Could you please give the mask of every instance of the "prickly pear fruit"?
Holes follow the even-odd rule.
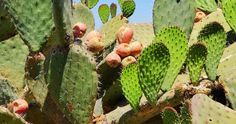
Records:
[[[136,41],[131,43],[130,42],[131,54],[131,55],[135,56],[141,53],[143,47],[141,42]]]
[[[104,48],[104,44],[105,43],[101,42],[101,39],[97,37],[94,37],[90,40],[85,42],[86,47],[87,45],[88,50],[94,53],[96,53],[102,51]]]
[[[133,30],[132,29],[128,27],[122,26],[118,31],[116,35],[117,37],[117,39],[119,43],[130,43],[133,37]]]
[[[116,53],[122,57],[124,57],[129,56],[131,52],[131,48],[130,48],[129,44],[125,43],[120,43],[122,44],[119,44],[116,50]]]
[[[123,68],[129,65],[129,64],[136,63],[137,62],[136,58],[132,56],[127,56],[129,57],[125,57],[122,61],[121,64]]]
[[[11,103],[10,103],[8,107],[10,111],[14,111],[12,112],[19,114],[20,115],[24,115],[26,112],[29,106],[27,102],[28,101],[26,101],[23,99],[17,99],[15,100]]]
[[[205,13],[199,10],[196,12],[196,15],[194,21],[196,22],[200,22],[198,21],[202,20],[202,18],[203,18],[207,15]]]
[[[117,67],[121,62],[121,58],[120,57],[117,53],[113,52],[112,52],[106,56],[105,60],[108,65],[113,68]]]
[[[87,28],[86,24],[79,22],[77,23],[73,26],[73,31],[74,37],[75,37],[78,38],[76,37],[82,38],[86,32]]]
[[[99,38],[100,40],[102,38],[102,34],[99,32],[94,30],[94,31],[89,32],[87,36],[86,37],[86,41],[88,41],[95,37]]]

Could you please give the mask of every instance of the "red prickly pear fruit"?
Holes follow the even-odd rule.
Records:
[[[200,22],[198,21],[202,20],[202,18],[203,18],[207,15],[205,13],[199,10],[196,12],[196,15],[194,21],[196,22]]]
[[[91,31],[91,33],[90,31],[86,37],[87,42],[88,41],[95,37],[100,38],[98,39],[102,39],[102,34],[100,32],[96,31]]]
[[[14,100],[11,104],[10,102],[9,109],[15,113],[19,114],[20,115],[24,115],[28,109],[29,105],[28,105],[27,101],[26,101],[23,99],[18,99]]]
[[[131,51],[129,44],[125,43],[120,43],[122,44],[119,44],[116,50],[116,53],[122,57],[125,57],[130,55]]]
[[[132,56],[127,56],[129,57],[125,57],[122,61],[121,64],[123,68],[130,64],[135,63],[137,62],[136,58],[135,58]]]
[[[104,48],[104,43],[100,41],[102,40],[97,37],[95,37],[85,42],[86,47],[87,45],[88,50],[94,53],[96,53],[102,51]]]
[[[143,48],[142,43],[137,41],[130,43],[131,53],[131,55],[136,56],[140,54]]]
[[[133,30],[130,28],[122,26],[118,31],[116,34],[118,42],[121,43],[128,43],[128,45],[131,41],[133,37]]]
[[[73,31],[74,37],[75,37],[78,38],[76,37],[82,38],[86,32],[87,28],[86,24],[79,22],[77,23],[73,26]]]
[[[106,63],[111,67],[114,68],[120,65],[121,61],[121,58],[120,57],[117,53],[113,52],[109,54],[108,54],[105,59]]]

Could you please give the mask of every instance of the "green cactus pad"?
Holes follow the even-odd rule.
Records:
[[[164,108],[164,109],[161,115],[162,115],[163,123],[164,124],[178,124],[179,120],[179,117],[177,112],[174,108],[170,107],[168,107]]]
[[[166,74],[169,67],[170,60],[170,56],[169,51],[165,45],[161,43],[154,43],[152,44],[143,50],[142,54],[140,56],[138,61],[139,83],[142,90],[148,101],[153,104],[156,100],[157,99],[157,95],[160,89],[162,84],[163,84],[164,78]]]
[[[153,28],[152,24],[146,23],[130,23],[126,25],[133,30],[133,37],[132,41],[138,41],[142,43],[143,47],[147,47],[148,45],[152,43],[154,37],[155,37]]]
[[[165,0],[155,0],[153,12],[153,22],[155,35],[165,27],[168,26],[177,26],[184,30],[186,33],[188,38],[190,34],[191,33],[195,15],[195,1],[193,0],[173,0],[169,1]],[[184,17],[183,15],[184,12]]]
[[[210,24],[209,24],[203,28],[202,32],[201,30],[199,37],[198,35],[198,40],[206,45],[207,49],[207,59],[205,63],[205,70],[207,74],[209,79],[211,80],[215,80],[217,75],[217,70],[220,60],[221,57],[224,51],[224,49],[226,45],[226,34],[224,31],[223,27],[219,24],[215,22]]]
[[[117,10],[117,5],[114,3],[113,2],[110,6],[110,11],[112,19],[113,18],[116,16]]]
[[[10,82],[6,79],[0,76],[0,105],[6,105],[12,101],[16,99],[17,99],[17,97],[16,93],[14,89],[10,84]]]
[[[16,36],[4,41],[0,42],[0,57],[1,55],[0,64],[0,76],[2,76],[6,78],[12,83],[11,85],[15,87],[18,93],[23,87],[24,85],[24,78],[25,70],[24,72],[25,62],[26,58],[29,52],[27,47],[21,39],[19,35],[16,35]]]
[[[42,43],[43,45],[46,41],[45,37],[49,36],[53,27],[52,8],[52,1],[44,0],[33,0],[29,1],[9,0],[5,0],[6,5],[7,9],[12,16],[14,21],[14,23],[21,37],[28,46],[31,51],[36,51],[40,50]]]
[[[202,94],[198,94],[194,96],[193,97],[191,100],[192,123],[197,124],[202,124],[206,123],[213,124],[234,124],[236,121],[236,111],[234,111],[231,109],[211,99],[206,95]]]
[[[0,25],[1,29],[0,34],[0,41],[6,40],[7,39],[15,35],[16,33],[16,31],[14,25],[10,20],[10,19],[9,15],[3,14],[5,15],[0,15]],[[1,9],[1,4],[0,7]]]
[[[67,60],[64,71],[60,91],[59,102],[61,107],[62,107],[66,117],[73,123],[79,123],[83,124],[92,122],[92,111],[95,104],[96,97],[97,91],[98,76],[95,69],[95,63],[92,57],[86,51],[79,46],[74,45],[71,49],[68,54]]]
[[[0,122],[3,124],[27,124],[27,122],[21,117],[22,118],[18,117],[9,111],[7,108],[0,106]]]
[[[95,28],[95,22],[94,17],[92,13],[85,5],[81,4],[75,4],[74,7],[73,11],[73,15],[71,19],[72,23],[72,26],[78,22],[80,22],[85,23],[87,27],[86,34],[83,36],[86,36],[89,32],[94,30]]]
[[[225,17],[225,18],[233,30],[236,31],[236,22],[235,24],[236,20],[236,0],[223,0],[222,3],[223,12]]]
[[[107,4],[103,4],[99,6],[98,12],[101,20],[103,24],[107,22],[109,18],[110,14],[110,9],[108,5]]]
[[[206,60],[207,54],[207,50],[205,46],[205,45],[198,43],[200,44],[195,44],[190,47],[187,60],[188,69],[190,73],[190,77],[193,84],[194,82],[194,85],[197,85],[201,74],[202,69]]]
[[[124,17],[128,18],[129,17],[134,13],[136,6],[135,1],[133,0],[123,0],[121,7],[122,12]]]
[[[139,85],[138,73],[137,68],[138,70],[137,64],[132,64],[130,65],[129,65],[122,70],[121,77],[121,83],[123,92],[126,98],[129,102],[133,109],[137,111],[139,106],[139,102],[142,95],[142,91]]]
[[[87,5],[88,8],[91,9],[96,6],[99,1],[100,0],[81,0],[81,4],[82,3],[85,5]],[[88,3],[86,3],[86,2],[87,2]]]
[[[226,92],[226,96],[230,102],[233,109],[235,110],[236,108],[236,93],[235,89],[236,85],[236,67],[235,62],[236,64],[236,43],[235,43],[231,45],[224,50],[224,53],[220,61],[220,63],[218,69],[218,74],[219,74],[221,79],[224,83]]]
[[[217,9],[217,5],[215,1],[216,0],[196,0],[197,8],[198,8],[204,11],[208,12],[212,12],[216,10]]]
[[[171,87],[181,69],[183,64],[184,63],[187,56],[188,50],[187,40],[186,35],[182,30],[177,27],[167,27],[160,31],[155,40],[158,42],[161,42],[165,44],[169,50],[170,54],[170,65],[167,73],[163,84],[162,86],[162,90],[169,90]]]
[[[217,9],[216,11],[211,13],[204,18],[199,22],[194,24],[194,25],[189,41],[189,46],[191,46],[196,43],[198,42],[197,36],[198,37],[199,35],[201,30],[208,24],[213,22],[217,22],[223,26],[225,31],[225,32],[229,32],[231,29],[229,25],[225,19],[221,9]]]

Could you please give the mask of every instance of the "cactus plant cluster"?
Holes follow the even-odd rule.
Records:
[[[235,83],[236,59],[235,43],[226,45],[227,39],[233,39],[228,32],[235,33],[236,7],[236,0],[215,1],[211,0],[206,1],[202,0],[155,0],[153,8],[153,23],[143,24],[129,23],[129,18],[134,12],[137,7],[134,0],[118,0],[119,5],[102,3],[97,10],[103,24],[101,28],[95,29],[95,17],[91,11],[100,0],[81,0],[79,4],[69,0],[57,0],[47,1],[33,0],[29,1],[19,0],[0,0],[0,122],[11,124],[41,123],[64,124],[111,123],[141,123],[160,122],[166,124],[176,123],[193,124],[210,123],[219,124],[223,123],[232,124],[236,121]],[[119,6],[121,13],[117,12]]]

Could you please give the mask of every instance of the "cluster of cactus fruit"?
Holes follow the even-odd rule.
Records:
[[[134,124],[143,123],[188,124],[192,123],[196,124],[209,123],[220,124],[224,123],[231,124],[236,123],[236,103],[235,98],[236,74],[236,56],[235,43],[236,39],[232,38],[236,31],[236,0],[225,0],[221,1],[209,0],[174,0],[170,1],[162,0],[155,0],[153,8],[153,24],[128,24],[128,18],[134,13],[136,5],[134,0],[118,0],[122,13],[117,15],[117,6],[114,2],[110,6],[102,3],[98,9],[99,15],[103,25],[101,29],[95,29],[95,21],[90,9],[97,5],[99,0],[83,0],[79,3],[74,3],[70,0],[32,0],[28,1],[22,0],[0,0],[0,122],[4,124],[25,124],[29,123],[42,124],[46,123],[55,124],[120,123]]]

